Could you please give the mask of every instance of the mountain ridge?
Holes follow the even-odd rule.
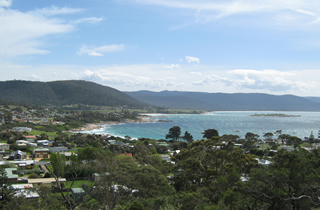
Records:
[[[49,105],[47,104],[56,105],[83,104],[109,106],[122,106],[124,105],[136,107],[142,107],[148,105],[137,100],[122,92],[110,87],[83,80],[68,80],[45,82],[29,81],[14,80],[10,81],[0,81],[0,99],[6,101],[18,103],[22,103],[40,105]]]
[[[153,105],[164,106],[172,108],[197,109],[209,111],[320,111],[320,103],[315,100],[317,99],[310,100],[310,99],[293,95],[274,95],[262,93],[213,93],[199,92],[177,91],[167,91],[155,92],[143,90],[144,91],[126,92],[127,94],[136,99]],[[188,102],[192,101],[197,102],[193,104]]]

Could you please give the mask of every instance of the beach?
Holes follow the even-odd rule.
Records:
[[[99,129],[103,127],[105,125],[111,125],[125,123],[149,123],[154,122],[154,121],[151,116],[145,115],[141,115],[136,118],[138,119],[132,120],[133,119],[128,119],[120,121],[106,121],[98,123],[89,123],[82,127],[81,128],[73,129],[69,130],[72,132],[83,131],[89,131]]]

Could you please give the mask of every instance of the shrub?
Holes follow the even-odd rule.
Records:
[[[40,177],[35,173],[33,173],[29,175],[30,180],[31,179],[34,179]]]
[[[50,178],[51,176],[51,174],[47,172],[46,172],[43,178]]]

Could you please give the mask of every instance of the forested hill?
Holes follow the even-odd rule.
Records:
[[[43,82],[25,81],[16,80],[12,81],[8,81],[0,82],[0,100],[8,101],[9,102],[22,103],[40,105],[50,105],[48,104],[56,105],[79,104],[97,105],[106,106],[120,106],[125,105],[137,107],[141,107],[146,106],[146,104],[135,99],[134,99],[126,94],[115,89],[97,84],[96,83],[78,80],[63,81]]]
[[[234,94],[218,93],[190,92],[170,91],[155,92],[147,91],[139,91],[135,92],[125,92],[130,96],[138,100],[146,102],[153,105],[164,106],[172,108],[191,109],[213,111],[320,111],[320,103],[305,98],[292,95],[281,95],[281,96],[257,93],[236,93]]]

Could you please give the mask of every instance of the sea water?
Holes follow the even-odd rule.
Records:
[[[202,132],[207,129],[218,129],[219,135],[228,134],[235,134],[243,138],[248,131],[259,135],[262,140],[265,132],[274,132],[281,129],[283,134],[288,134],[302,138],[311,136],[310,135],[312,131],[317,138],[320,127],[320,112],[259,112],[255,111],[251,112],[246,112],[241,111],[237,112],[212,112],[204,114],[195,115],[181,114],[172,114],[168,115],[164,114],[159,114],[149,115],[156,121],[151,123],[128,123],[113,125],[106,125],[99,130],[85,131],[86,133],[105,134],[109,134],[122,137],[129,136],[132,138],[139,138],[164,139],[170,128],[174,126],[179,126],[181,129],[181,135],[183,135],[186,130],[193,136],[194,140],[200,139],[204,138]],[[279,114],[290,115],[299,115],[299,117],[269,117],[264,116],[258,117],[249,115],[260,114]],[[157,122],[160,120],[164,120],[169,122]]]

